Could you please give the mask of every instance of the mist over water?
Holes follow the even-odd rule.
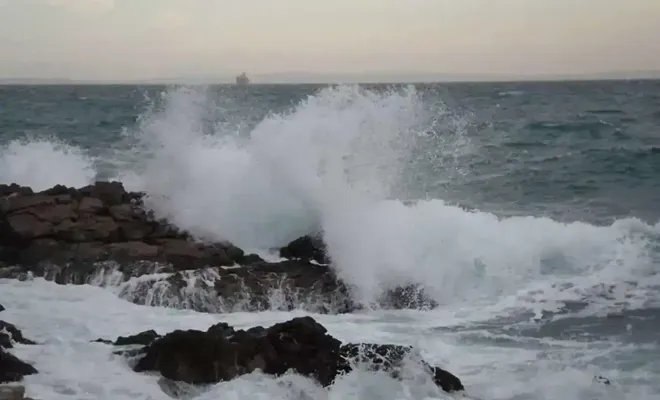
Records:
[[[552,331],[553,323],[568,318],[598,318],[660,307],[660,222],[649,206],[658,195],[651,173],[659,161],[647,156],[648,136],[636,133],[637,125],[609,132],[628,111],[584,114],[612,120],[602,124],[581,117],[569,122],[559,109],[556,122],[539,124],[532,113],[522,112],[533,106],[526,88],[491,89],[490,107],[474,113],[455,105],[457,99],[441,88],[338,86],[318,89],[296,101],[258,113],[245,105],[247,94],[219,94],[207,88],[172,87],[148,100],[135,123],[120,125],[113,140],[98,139],[101,145],[85,145],[60,135],[7,141],[0,149],[0,181],[17,182],[40,190],[59,184],[80,187],[100,177],[122,180],[128,189],[147,192],[146,205],[179,226],[209,240],[230,240],[240,247],[267,252],[309,232],[322,232],[337,274],[353,287],[356,298],[369,306],[386,289],[409,283],[418,284],[441,305],[439,310],[417,316],[389,315],[394,330],[411,323],[426,336],[436,328],[446,333],[452,344],[434,342],[432,353],[440,347],[473,357],[454,364],[458,372],[473,378],[485,399],[563,398],[560,389],[548,384],[540,385],[535,397],[514,397],[526,388],[484,390],[498,374],[493,371],[475,372],[482,359],[505,363],[508,374],[522,378],[520,366],[532,361],[549,368],[542,373],[578,386],[577,379],[555,368],[570,364],[570,373],[592,375],[598,352],[609,352],[602,343],[583,345],[580,341],[557,344],[563,333]],[[504,335],[520,350],[507,365],[495,334]],[[562,347],[560,364],[544,364],[536,358],[554,346]],[[529,324],[550,324],[530,350]],[[566,352],[576,345],[590,361],[573,364]],[[621,165],[611,166],[593,148],[604,152],[607,144]],[[621,211],[617,191],[632,193],[627,212]],[[519,120],[527,132],[525,137],[515,135]],[[328,317],[340,332],[344,320]],[[568,103],[558,88],[556,104]],[[616,361],[611,361],[605,371],[618,371]],[[600,328],[610,322],[604,319],[593,323]],[[474,105],[487,101],[475,95]],[[650,377],[626,378],[643,382]],[[242,383],[232,383],[233,390],[239,390]],[[635,393],[645,399],[646,389]],[[605,109],[594,103],[591,110]]]

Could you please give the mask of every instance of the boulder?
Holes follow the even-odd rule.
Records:
[[[33,366],[17,358],[17,357],[1,348],[0,349],[0,383],[16,382],[21,380],[25,376],[35,374],[38,372]]]
[[[205,244],[195,240],[188,233],[180,231],[163,220],[154,220],[153,215],[142,207],[141,198],[143,194],[126,192],[120,182],[97,182],[93,185],[79,189],[67,188],[60,185],[38,193],[23,189],[17,185],[0,185],[0,245],[0,262],[34,269],[40,264],[76,265],[82,269],[79,274],[91,269],[88,265],[102,261],[115,261],[120,263],[145,261],[171,264],[176,269],[194,269],[206,266],[230,266],[244,260],[245,252],[229,243]]]
[[[329,264],[329,259],[327,256],[326,246],[322,239],[319,235],[306,235],[294,240],[287,245],[279,250],[280,257],[296,260],[311,261],[315,261],[322,264]]]
[[[351,371],[355,362],[371,365],[373,369],[387,372],[396,378],[400,377],[404,359],[412,352],[412,348],[404,346],[367,344],[352,344],[342,345],[340,341],[329,335],[324,327],[310,317],[301,317],[265,328],[259,326],[246,330],[236,330],[225,323],[215,324],[205,331],[195,330],[177,330],[160,337],[154,334],[138,334],[149,342],[138,355],[138,359],[132,368],[137,372],[156,371],[168,380],[184,382],[191,384],[209,384],[230,380],[257,370],[267,374],[278,376],[291,371],[314,379],[324,386],[330,386],[337,376]],[[424,371],[445,391],[451,392],[465,389],[460,380],[449,372],[421,361]]]
[[[5,348],[12,348],[14,343],[25,344],[34,344],[36,343],[24,337],[21,331],[12,324],[4,321],[0,320],[0,347]]]

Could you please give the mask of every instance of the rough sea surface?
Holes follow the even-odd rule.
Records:
[[[432,311],[369,311],[352,315],[313,315],[340,340],[411,344],[421,348],[426,359],[461,377],[471,398],[485,400],[660,399],[660,81],[608,82],[453,84],[382,86],[254,86],[248,87],[0,86],[0,183],[16,182],[40,190],[59,184],[81,187],[96,179],[121,179],[129,189],[147,191],[156,212],[193,233],[226,240],[262,254],[304,234],[321,228],[340,277],[357,286],[361,300],[368,301],[385,288],[410,281],[423,282],[441,307]],[[112,356],[109,347],[88,341],[156,329],[160,334],[178,328],[205,328],[221,320],[244,328],[286,320],[303,312],[204,314],[180,309],[139,306],[120,299],[111,287],[63,286],[37,279],[23,282],[0,280],[0,302],[8,309],[0,316],[45,346],[17,346],[15,354],[34,363],[40,373],[26,378],[27,394],[39,399],[166,399],[155,377],[133,373],[122,358]],[[307,379],[293,375],[277,378],[253,375],[212,387],[197,399],[424,399],[452,397],[378,374],[357,371],[339,380],[326,392]],[[607,376],[610,386],[597,381],[595,376]]]

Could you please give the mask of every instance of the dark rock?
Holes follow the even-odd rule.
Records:
[[[256,254],[247,254],[240,260],[239,264],[243,265],[244,266],[249,266],[253,264],[266,262],[258,255]]]
[[[115,343],[111,340],[99,338],[93,341],[93,342],[97,343],[101,343],[111,345]]]
[[[307,235],[290,242],[287,246],[280,248],[280,256],[289,259],[297,259],[307,261],[313,260],[322,264],[328,264],[329,262],[327,255],[326,245],[318,235],[314,236]]]
[[[24,337],[21,331],[12,324],[4,321],[0,320],[0,347],[5,348],[13,348],[13,343],[27,344],[29,345],[36,343]]]
[[[16,185],[0,186],[0,193],[10,193],[0,199],[0,261],[12,265],[19,264],[32,271],[40,264],[47,263],[81,267],[81,276],[96,261],[114,261],[122,263],[147,261],[172,264],[178,270],[193,269],[209,266],[230,266],[244,258],[244,251],[229,243],[204,244],[193,241],[188,233],[180,231],[165,221],[156,221],[150,213],[141,207],[141,193],[127,193],[120,182],[99,182],[77,190],[59,185],[36,194],[29,190],[22,190]]]
[[[114,181],[110,182],[97,182],[93,185],[78,190],[84,195],[101,200],[102,204],[108,207],[121,204],[129,201],[129,197],[128,194],[124,188],[122,183]]]
[[[149,371],[158,371],[166,378],[195,384],[212,383],[229,380],[258,369],[268,374],[280,375],[290,370],[315,378],[325,385],[330,384],[336,375],[336,366],[339,361],[339,341],[326,334],[326,329],[307,316],[269,327],[265,335],[256,337],[246,333],[227,337],[217,334],[217,330],[211,329],[206,332],[192,330],[171,332],[147,347],[145,356],[139,360],[134,369],[136,372]]]
[[[349,361],[359,363],[374,371],[380,371],[387,372],[394,378],[401,378],[401,372],[404,367],[403,362],[413,354],[413,348],[409,346],[405,346],[388,344],[347,344],[340,347],[340,352],[344,358],[345,362],[342,367],[346,372],[351,369]],[[438,367],[433,367],[421,360],[417,360],[432,377],[437,385],[447,392],[451,392],[465,390],[459,378],[448,372]]]
[[[5,309],[5,308],[1,303],[0,305],[0,312],[4,311]]]
[[[22,361],[12,354],[0,348],[0,383],[16,382],[21,380],[25,376],[35,374],[38,372],[33,366],[23,361]]]
[[[118,346],[129,345],[147,345],[151,343],[160,337],[154,330],[148,330],[131,336],[123,337],[118,337],[114,344]]]
[[[239,268],[224,270],[220,270],[220,277],[215,283],[216,292],[228,309],[234,309],[239,305],[252,311],[275,309],[288,311],[306,303],[306,309],[321,312],[352,312],[358,307],[352,300],[347,287],[337,279],[333,271],[329,267],[295,261],[286,261],[278,263],[253,263],[250,268]]]
[[[216,324],[206,331],[192,330],[177,330],[157,339],[145,347],[133,368],[135,372],[157,371],[166,379],[194,384],[209,384],[230,380],[258,369],[267,374],[278,376],[291,371],[314,379],[324,386],[330,386],[337,376],[352,371],[354,361],[367,365],[374,370],[385,371],[395,378],[400,378],[403,361],[411,354],[412,348],[405,346],[365,344],[350,344],[342,346],[338,340],[327,334],[326,329],[310,317],[302,317],[274,325],[268,328],[259,327],[236,331],[225,323]],[[452,374],[437,367],[432,367],[420,359],[424,372],[433,378],[437,385],[449,392],[464,389],[460,380]]]
[[[0,184],[0,197],[4,197],[12,195],[28,195],[33,193],[32,189],[28,187],[24,187],[20,186],[15,183],[8,185],[4,184]]]

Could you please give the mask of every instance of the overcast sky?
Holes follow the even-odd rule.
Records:
[[[357,74],[384,72],[426,72],[448,74],[492,74],[521,75],[607,72],[611,71],[660,70],[660,0],[0,0],[0,78],[26,77],[124,80],[172,77],[230,77],[244,70],[251,75],[296,71],[320,73]]]

